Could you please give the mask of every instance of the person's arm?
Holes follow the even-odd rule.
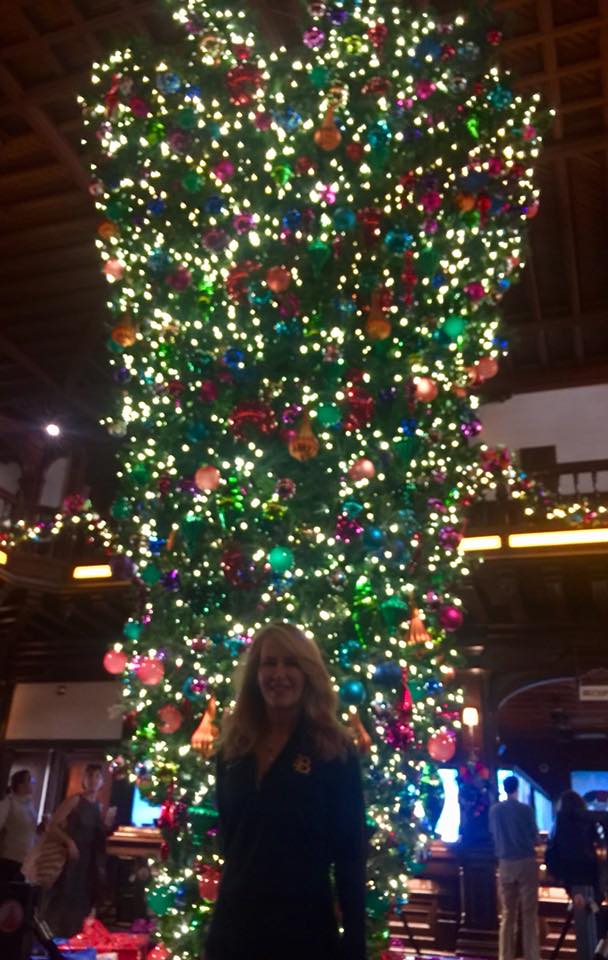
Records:
[[[365,820],[365,810],[361,775],[358,757],[353,751],[345,762],[336,762],[334,771],[331,826],[333,841],[333,855],[337,895],[342,917],[344,932],[341,945],[341,960],[366,960],[366,915],[365,911],[367,843]]]
[[[534,844],[537,845],[540,841],[540,837],[537,825],[533,808],[530,806],[528,806],[529,814],[529,822],[532,839]]]
[[[77,794],[64,800],[57,809],[50,819],[46,833],[51,833],[62,841],[66,847],[70,859],[78,859],[79,855],[79,850],[73,839],[69,835],[67,831],[67,819],[78,803],[80,798]]]

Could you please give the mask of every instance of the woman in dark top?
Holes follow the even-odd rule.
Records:
[[[207,960],[365,960],[365,886],[366,844],[364,805],[358,759],[346,731],[336,721],[336,699],[317,644],[292,625],[274,622],[261,630],[252,643],[241,675],[235,708],[225,723],[217,770],[217,798],[225,861],[219,894],[206,945]]]

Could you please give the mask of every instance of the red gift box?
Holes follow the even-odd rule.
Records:
[[[93,948],[99,953],[116,954],[116,960],[144,960],[149,943],[148,935],[122,932],[116,933],[111,932],[99,921],[95,919],[86,919],[82,932],[69,940],[63,949],[74,950],[88,948]]]

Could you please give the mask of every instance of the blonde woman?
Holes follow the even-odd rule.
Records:
[[[236,706],[224,723],[217,772],[217,798],[225,861],[219,894],[206,946],[206,960],[347,960],[365,960],[365,876],[366,844],[364,807],[359,762],[348,735],[336,719],[336,700],[322,656],[315,642],[291,624],[278,622],[267,625],[255,636],[239,677]]]

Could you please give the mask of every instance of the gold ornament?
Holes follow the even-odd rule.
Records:
[[[408,644],[413,645],[418,645],[425,644],[432,639],[426,629],[423,621],[420,616],[417,608],[412,605],[410,624],[408,634]]]
[[[219,735],[219,730],[215,722],[217,711],[217,702],[215,696],[212,695],[209,700],[205,712],[199,725],[193,734],[191,740],[191,746],[205,758],[209,758],[212,754],[215,746],[215,742]]]

